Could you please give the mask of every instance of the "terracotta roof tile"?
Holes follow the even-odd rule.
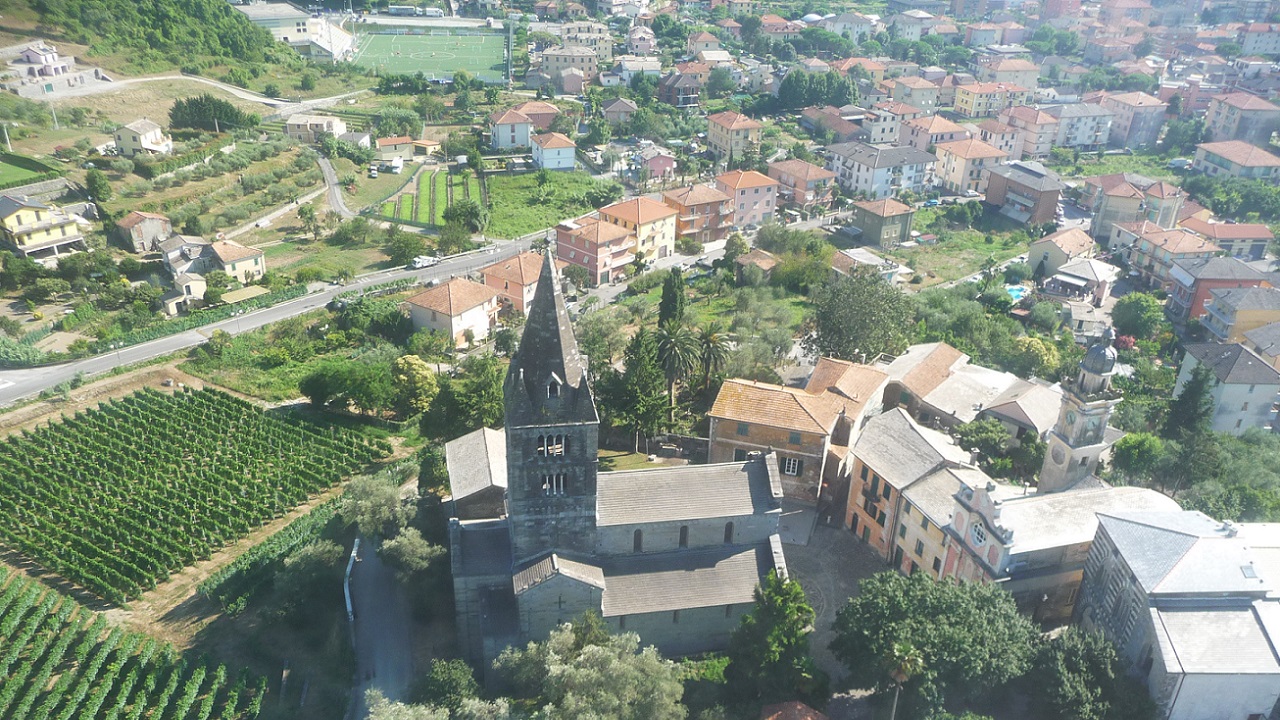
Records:
[[[1143,240],[1160,249],[1174,255],[1209,252],[1220,252],[1221,248],[1206,239],[1186,230],[1175,229],[1164,231],[1148,233],[1141,236]]]
[[[1088,233],[1078,228],[1069,228],[1048,235],[1036,242],[1050,242],[1062,250],[1070,257],[1076,257],[1087,253],[1094,248],[1094,240]]]
[[[762,124],[744,115],[731,111],[727,111],[711,115],[707,117],[708,122],[718,125],[728,130],[756,129],[764,127]]]
[[[673,203],[683,207],[689,207],[703,204],[729,201],[730,197],[712,186],[704,184],[694,184],[687,187],[663,192],[664,200],[667,200],[669,205]]]
[[[1246,223],[1212,223],[1196,218],[1190,218],[1180,223],[1183,228],[1204,236],[1212,240],[1221,239],[1237,240],[1244,239],[1261,239],[1270,240],[1274,239],[1274,234],[1266,225]]]
[[[1215,97],[1216,101],[1221,102],[1241,110],[1255,110],[1280,111],[1280,107],[1260,97],[1247,93],[1240,92],[1238,93],[1231,93]]]
[[[211,243],[211,248],[219,260],[225,264],[235,262],[243,259],[263,256],[264,252],[260,249],[247,247],[236,242],[228,240],[221,240]]]
[[[726,187],[738,189],[775,186],[779,184],[777,181],[765,175],[753,170],[744,171],[734,170],[717,176],[716,181]]]
[[[770,171],[777,170],[782,173],[798,178],[807,182],[817,180],[834,179],[836,174],[826,169],[802,160],[788,160],[769,163],[768,167]]]
[[[915,212],[912,207],[891,198],[880,200],[855,202],[855,206],[881,217],[890,217]]]
[[[1009,154],[980,140],[968,139],[941,143],[936,146],[937,154],[949,153],[961,158],[968,159],[1003,158]]]
[[[1231,140],[1229,141],[1205,143],[1196,146],[1200,149],[1218,156],[1232,163],[1245,167],[1273,167],[1280,166],[1280,157],[1243,141]]]
[[[486,277],[492,277],[524,286],[535,285],[539,279],[544,263],[544,257],[538,253],[526,251],[506,260],[502,260],[480,269],[481,273]],[[558,267],[565,267],[568,263],[557,261]]]
[[[754,265],[767,272],[777,266],[780,263],[775,255],[759,248],[753,248],[753,249],[735,259],[735,263],[742,266]]]
[[[532,141],[535,144],[544,149],[556,149],[573,148],[577,146],[572,139],[560,133],[552,132],[535,136]]]
[[[678,211],[663,204],[645,197],[640,197],[618,202],[600,209],[601,216],[606,219],[615,219],[640,225],[646,224],[664,219],[676,215]]]
[[[454,278],[445,283],[429,289],[408,299],[408,303],[444,314],[451,317],[455,317],[471,309],[497,298],[499,294],[496,290],[466,278]]]

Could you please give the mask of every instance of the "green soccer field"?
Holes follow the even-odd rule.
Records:
[[[506,35],[496,33],[480,35],[407,35],[365,34],[360,36],[358,49],[354,62],[359,65],[389,74],[415,74],[420,72],[429,78],[446,79],[460,68],[487,82],[505,82],[506,66],[505,52]]]

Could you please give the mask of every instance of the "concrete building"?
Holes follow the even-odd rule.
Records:
[[[0,238],[6,246],[17,254],[46,264],[55,263],[60,256],[87,250],[83,233],[90,225],[85,218],[51,204],[44,203],[23,195],[0,195]]]
[[[893,248],[910,239],[912,222],[915,212],[914,208],[892,199],[862,201],[854,203],[848,224],[862,231],[860,236],[861,242],[873,244],[883,248]]]
[[[1262,260],[1270,243],[1276,238],[1268,226],[1257,223],[1211,222],[1194,217],[1182,221],[1179,226],[1211,241],[1225,252],[1233,257],[1251,261]]]
[[[634,632],[669,657],[723,649],[742,616],[753,607],[753,591],[768,573],[787,574],[778,528],[782,495],[780,460],[775,455],[757,455],[740,462],[606,473],[598,472],[598,415],[555,270],[548,259],[504,387],[506,454],[506,517],[450,521],[451,565],[460,644],[464,657],[486,667],[504,648],[543,638],[558,625],[593,610],[615,632]]]
[[[777,205],[777,194],[780,182],[753,170],[744,171],[734,170],[717,176],[715,180],[717,189],[730,197],[733,207],[733,226],[740,227],[759,225],[774,219]]]
[[[829,208],[832,202],[835,173],[803,160],[787,160],[768,163],[768,176],[779,183],[778,198],[782,204],[805,211],[809,211],[818,208]]]
[[[1084,630],[1100,633],[1114,645],[1129,674],[1143,683],[1157,706],[1160,720],[1200,720],[1204,718],[1264,718],[1272,715],[1280,694],[1280,662],[1275,649],[1280,641],[1273,621],[1277,608],[1277,569],[1271,559],[1280,544],[1280,536],[1274,524],[1220,522],[1194,511],[1138,512],[1123,508],[1099,514],[1097,531],[1087,556],[1075,620]]]
[[[989,170],[998,166],[1008,158],[1008,154],[980,140],[969,139],[939,144],[934,148],[938,158],[937,173],[939,184],[952,192],[964,194],[972,192],[981,193],[987,189]]]
[[[1065,186],[1057,175],[1038,162],[1030,161],[1019,161],[990,168],[988,172],[988,182],[985,194],[985,203],[1000,208],[1001,213],[1019,222],[1030,225],[1041,225],[1055,222],[1058,203]]]
[[[1210,300],[1204,306],[1203,324],[1213,338],[1221,343],[1238,343],[1244,341],[1246,333],[1280,321],[1280,289],[1266,285],[1252,288],[1224,289],[1210,290]]]
[[[165,134],[161,126],[147,119],[141,119],[122,126],[115,131],[114,137],[117,150],[121,156],[130,158],[142,156],[170,154],[173,150],[173,141],[170,135]]]
[[[696,77],[678,72],[673,72],[660,79],[657,90],[659,101],[680,109],[698,108],[701,103],[701,93],[703,85]]]
[[[857,437],[866,415],[877,407],[886,378],[885,373],[869,366],[822,357],[803,389],[732,378],[723,384],[709,413],[710,462],[734,462],[756,452],[778,452],[784,496],[812,504],[826,504],[835,501],[823,488],[842,475],[841,465],[850,445]]]
[[[1152,96],[1142,92],[1128,92],[1130,93],[1109,94],[1102,98],[1100,105],[1112,113],[1109,142],[1112,147],[1125,147],[1134,149],[1154,147],[1164,125],[1168,104]]]
[[[1249,348],[1239,342],[1230,344],[1208,343],[1190,343],[1185,346],[1186,351],[1173,392],[1175,398],[1190,379],[1196,367],[1204,366],[1212,373],[1213,381],[1209,393],[1215,407],[1209,424],[1212,431],[1240,435],[1251,429],[1256,428],[1269,432],[1274,430],[1280,391],[1280,371]]]
[[[1049,277],[1058,273],[1062,266],[1075,259],[1091,257],[1095,254],[1095,245],[1093,239],[1085,232],[1078,228],[1068,228],[1048,235],[1032,243],[1028,252],[1028,262],[1032,267],[1036,277]]]
[[[1221,249],[1206,239],[1182,229],[1150,231],[1139,236],[1128,252],[1128,262],[1133,271],[1138,271],[1140,280],[1150,287],[1169,290],[1173,283],[1170,275],[1172,263],[1178,260],[1208,257],[1220,253]]]
[[[536,131],[548,131],[555,120],[561,113],[558,107],[548,102],[537,100],[524,102],[516,105],[511,109],[528,118]]]
[[[1132,173],[1118,173],[1110,175],[1085,178],[1081,200],[1084,207],[1094,213],[1090,228],[1091,235],[1100,242],[1110,243],[1110,250],[1120,249],[1112,239],[1117,224],[1148,222],[1162,229],[1170,229],[1177,226],[1186,195],[1178,186]]]
[[[551,170],[573,170],[576,166],[576,143],[568,137],[559,133],[551,132],[534,136],[532,140],[532,157],[535,168]]]
[[[601,23],[590,21],[578,21],[562,24],[560,34],[563,45],[569,47],[586,47],[595,51],[598,61],[608,63],[613,59],[613,49],[614,43],[613,36],[608,26]]]
[[[600,209],[599,216],[603,220],[625,228],[636,236],[636,253],[642,253],[645,259],[658,259],[668,257],[674,253],[676,221],[677,210],[645,196],[618,202]]]
[[[635,102],[626,98],[618,98],[605,102],[602,106],[602,111],[604,119],[611,124],[620,124],[630,122],[631,117],[638,108]]]
[[[513,109],[494,112],[489,119],[490,141],[491,147],[495,150],[505,150],[522,147],[529,147],[534,128],[532,120],[524,114]]]
[[[935,156],[914,147],[897,147],[877,146],[859,142],[851,142],[828,146],[828,169],[836,173],[839,184],[851,194],[861,194],[870,199],[884,199],[893,196],[902,191],[921,192],[933,183],[934,171],[938,160]]]
[[[920,77],[908,76],[885,81],[881,84],[889,87],[889,96],[895,101],[905,103],[922,111],[928,113],[934,112],[938,106],[938,102],[940,91],[937,85]]]
[[[747,150],[759,146],[762,124],[736,112],[728,111],[708,116],[708,145],[718,160],[729,162],[742,157]]]
[[[510,258],[482,267],[479,271],[486,286],[498,292],[500,304],[506,306],[523,315],[527,313],[531,305],[544,260],[542,254],[527,251]],[[557,267],[561,270],[568,264],[557,260]]]
[[[1198,144],[1192,169],[1210,176],[1226,176],[1275,183],[1280,182],[1280,157],[1246,142],[1233,140],[1228,141]]]
[[[388,162],[398,159],[402,160],[410,158],[414,155],[414,142],[410,136],[380,137],[374,143],[378,159]]]
[[[1106,147],[1110,138],[1113,112],[1099,105],[1090,103],[1076,103],[1064,105],[1056,105],[1045,108],[1044,111],[1058,120],[1058,130],[1054,142],[1055,146],[1067,148],[1077,148],[1083,151],[1094,151]]]
[[[454,278],[409,298],[406,302],[415,330],[429,330],[438,332],[451,340],[455,347],[469,346],[468,334],[471,342],[483,342],[496,325],[499,308],[499,291],[466,278]]]
[[[995,117],[1008,108],[1027,104],[1031,100],[1032,92],[1025,87],[1003,83],[977,83],[969,85],[963,85],[956,88],[955,112],[966,117]]]
[[[285,119],[285,134],[289,137],[303,143],[317,143],[322,136],[327,134],[336,138],[348,132],[347,124],[342,119],[330,116],[295,113]]]
[[[1199,319],[1204,315],[1206,303],[1210,300],[1212,291],[1220,289],[1260,287],[1266,280],[1264,274],[1236,258],[1212,256],[1174,260],[1169,270],[1171,285],[1166,309],[1171,319],[1177,323],[1184,323],[1192,319]]]
[[[1021,105],[1003,110],[999,115],[999,119],[1002,123],[1017,128],[1022,136],[1022,157],[1034,159],[1047,158],[1057,138],[1059,121],[1055,116],[1034,107]]]
[[[1214,142],[1236,140],[1260,146],[1268,146],[1274,133],[1280,129],[1280,107],[1260,97],[1246,93],[1230,93],[1210,99],[1205,120],[1205,127],[1208,138]]]
[[[560,223],[556,228],[556,256],[558,261],[584,268],[587,272],[592,287],[618,280],[625,276],[628,266],[635,260],[637,241],[634,233],[630,230],[595,217],[585,217]]]
[[[267,2],[232,6],[242,13],[254,24],[269,31],[276,41],[286,43],[301,55],[318,60],[336,62],[350,59],[355,51],[355,36],[321,14],[309,14],[288,3],[282,2]]]
[[[992,62],[977,64],[975,75],[980,82],[1003,83],[1033,90],[1038,87],[1040,72],[1040,66],[1029,60],[1017,58],[997,59]]]
[[[1022,157],[1023,136],[1021,129],[1002,123],[995,119],[989,118],[977,124],[977,139],[1004,152],[1010,160],[1016,160]]]
[[[704,31],[691,33],[687,39],[686,44],[687,54],[692,56],[704,51],[713,50],[721,50],[721,45],[720,41],[714,34]]]
[[[663,202],[677,211],[677,238],[689,237],[700,243],[714,242],[724,239],[733,225],[734,207],[732,197],[708,184],[692,184],[686,187],[663,192]]]
[[[581,72],[585,83],[590,83],[599,73],[599,65],[600,59],[595,50],[589,47],[581,46],[565,46],[561,45],[546,49],[541,54],[539,69],[554,78],[558,74],[566,70],[576,70]]]
[[[938,115],[931,115],[906,121],[902,126],[900,141],[928,153],[936,146],[940,144],[969,139],[971,134],[964,127]]]

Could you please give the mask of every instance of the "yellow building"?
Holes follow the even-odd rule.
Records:
[[[708,116],[708,132],[707,139],[713,153],[720,160],[731,161],[735,158],[741,158],[748,149],[759,144],[762,124],[744,115],[731,111],[727,111]]]
[[[230,240],[212,242],[211,247],[214,257],[226,274],[243,284],[247,284],[260,277],[266,272],[265,253],[260,249],[247,247]]]
[[[1003,83],[976,83],[957,87],[956,92],[955,109],[958,114],[968,117],[987,117],[997,115],[1007,108],[1029,104],[1032,93],[1024,87]]]
[[[612,204],[599,210],[600,217],[606,221],[622,227],[633,232],[637,239],[637,250],[647,259],[665,258],[673,254],[675,247],[677,210],[663,203],[644,197],[639,197]]]
[[[42,262],[56,262],[57,257],[86,249],[82,229],[88,222],[82,217],[25,196],[1,195],[0,200],[0,235],[8,246],[18,254]]]

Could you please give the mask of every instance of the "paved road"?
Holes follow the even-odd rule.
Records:
[[[369,689],[376,689],[389,699],[395,701],[405,701],[414,674],[411,608],[403,585],[396,580],[394,573],[378,556],[370,544],[361,542],[360,560],[354,567],[351,578],[352,604],[356,615],[354,631],[357,680],[349,718],[363,718],[368,714],[364,702],[364,692]]]
[[[137,363],[203,344],[215,330],[223,330],[233,335],[248,331],[322,307],[340,293],[404,278],[415,278],[422,281],[441,280],[468,273],[498,260],[510,257],[528,248],[528,244],[501,241],[492,248],[446,260],[433,268],[422,270],[399,269],[368,274],[345,286],[315,285],[312,293],[301,298],[192,330],[124,348],[110,353],[63,364],[40,368],[0,371],[0,408],[73,379],[79,374],[91,376],[109,371],[119,366]]]
[[[356,214],[347,207],[341,186],[331,163],[327,158],[320,157],[318,161],[328,190],[328,198],[329,206],[345,219],[353,218]]]
[[[158,82],[187,81],[212,86],[243,100],[261,103],[274,109],[278,114],[287,115],[323,107],[328,107],[348,98],[368,91],[363,89],[332,96],[301,101],[292,101],[277,99],[204,77],[178,74],[168,74],[156,76],[127,78],[108,82],[98,82],[72,87],[58,89],[41,97],[45,101],[54,101],[115,91],[131,85]]]

